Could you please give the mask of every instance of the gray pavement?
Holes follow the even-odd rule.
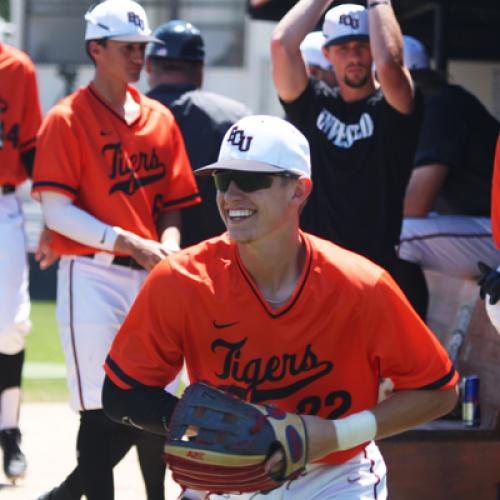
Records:
[[[25,479],[20,481],[15,485],[10,485],[0,469],[0,500],[34,500],[40,495],[60,483],[76,464],[75,451],[76,434],[78,425],[78,415],[71,411],[67,403],[24,403],[21,412],[21,427],[23,434],[23,448],[28,460],[28,472]],[[138,500],[145,499],[144,488],[138,465],[135,449],[132,449],[122,462],[115,469],[115,500]],[[167,479],[167,500],[174,500],[178,497],[180,490],[171,480]]]

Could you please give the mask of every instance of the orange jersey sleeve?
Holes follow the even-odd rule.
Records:
[[[41,123],[41,112],[35,68],[27,54],[4,44],[0,43],[0,184],[10,184],[17,185],[27,178],[27,173],[21,161],[21,154],[35,147],[36,135]]]
[[[370,301],[366,303],[367,324],[369,325],[367,341],[371,364],[374,368],[378,367],[380,376],[391,379],[394,384],[394,390],[415,389],[436,389],[445,390],[451,388],[457,383],[458,377],[446,352],[435,336],[420,319],[416,313],[409,305],[405,296],[390,276],[385,272],[380,278],[374,290]]]
[[[182,367],[184,356],[182,345],[182,330],[187,312],[185,300],[181,293],[176,293],[176,281],[167,258],[156,266],[150,274],[118,333],[105,364],[105,370],[116,385],[125,389],[141,385],[164,387],[173,380]],[[168,291],[166,295],[165,285]]]
[[[500,135],[498,136],[494,162],[494,170],[492,184],[491,207],[491,222],[494,240],[496,246],[500,251]]]
[[[50,111],[42,126],[39,136],[39,150],[36,156],[33,180],[33,196],[38,198],[41,191],[47,190],[59,192],[71,198],[75,205],[107,224],[118,226],[148,239],[158,240],[156,224],[160,215],[166,211],[179,209],[199,202],[200,198],[179,130],[171,113],[162,105],[141,95],[130,86],[129,90],[140,105],[141,112],[136,121],[130,124],[112,110],[90,85],[68,97]],[[53,243],[54,250],[62,254],[84,254],[95,253],[94,249],[56,234]]]

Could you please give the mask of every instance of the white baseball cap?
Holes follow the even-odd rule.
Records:
[[[424,46],[420,41],[413,37],[406,35],[405,34],[403,38],[404,44],[404,62],[409,70],[413,70],[428,69],[430,66],[430,62],[429,57],[426,50]]]
[[[328,60],[325,57],[322,51],[322,47],[325,42],[325,37],[321,31],[316,31],[308,34],[304,39],[300,45],[300,49],[306,64],[317,66],[324,70],[331,70],[332,66]]]
[[[368,14],[366,8],[360,5],[354,4],[342,4],[331,9],[326,13],[323,25],[323,32],[325,39],[323,46],[345,43],[354,40],[368,40],[369,36]]]
[[[89,10],[85,15],[86,24],[85,40],[93,40],[107,38],[117,41],[146,43],[151,41],[159,43],[164,43],[151,36],[151,31],[145,11],[142,6],[132,0],[105,0]]]
[[[228,170],[270,173],[288,172],[302,176],[311,177],[311,173],[309,143],[303,134],[288,122],[280,118],[266,115],[255,115],[243,118],[234,124],[226,133],[223,139],[217,162],[196,170],[195,173],[199,175],[208,175],[217,170]]]

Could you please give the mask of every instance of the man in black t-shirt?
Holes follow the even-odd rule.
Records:
[[[224,96],[202,90],[205,53],[204,42],[200,32],[195,26],[185,20],[173,20],[158,26],[153,35],[164,43],[152,43],[148,45],[146,67],[151,88],[147,95],[161,102],[171,110],[176,119],[182,134],[193,170],[215,162],[225,133],[235,122],[252,113],[245,105]],[[212,180],[208,178],[198,177],[197,182],[202,202],[195,207],[188,207],[182,210],[181,247],[186,247],[224,232],[225,228],[215,204],[215,190]]]
[[[500,129],[500,124],[486,109],[477,98],[460,86],[450,84],[438,73],[431,69],[425,48],[416,38],[404,36],[405,60],[417,86],[423,93],[425,105],[424,116],[412,174],[408,185],[404,207],[404,216],[399,253],[400,257],[409,263],[406,267],[404,279],[400,277],[399,282],[416,308],[421,309],[427,300],[427,291],[414,284],[421,268],[437,271],[456,277],[475,280],[479,275],[478,260],[494,266],[500,261],[500,255],[493,242],[490,217],[490,199],[495,145]],[[419,268],[411,270],[412,265]]]
[[[338,80],[338,87],[332,90],[318,80],[308,78],[299,48],[301,42],[331,4],[331,0],[300,0],[285,16],[275,28],[272,43],[273,74],[275,85],[287,115],[293,124],[302,131],[310,142],[314,188],[303,213],[302,224],[304,229],[366,256],[390,270],[396,259],[395,246],[399,241],[404,193],[411,170],[420,120],[419,107],[409,72],[403,63],[402,35],[389,0],[368,0],[367,9],[359,5],[345,4],[330,9],[326,14],[323,26],[325,56],[332,64]],[[372,63],[377,65],[378,85],[372,73]]]

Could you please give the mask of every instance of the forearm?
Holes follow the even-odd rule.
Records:
[[[172,413],[179,399],[161,388],[147,387],[136,388],[129,390],[125,390],[118,387],[106,376],[104,383],[102,395],[103,407],[105,413],[110,419],[120,423],[140,428],[149,432],[165,436],[168,432],[168,427]]]
[[[281,44],[289,50],[298,52],[300,55],[300,45],[307,34],[315,28],[321,16],[331,4],[333,0],[301,0],[285,15],[275,28],[273,35],[273,40],[279,40]]]
[[[395,392],[388,398],[381,402],[371,409],[377,421],[377,432],[375,438],[380,439],[403,432],[421,424],[431,421],[451,411],[456,404],[458,395],[457,387],[445,391],[427,390],[399,391]]]
[[[367,3],[369,23],[370,43],[373,58],[379,72],[379,67],[389,64],[403,66],[403,41],[402,34],[393,9],[389,0],[368,0]],[[370,9],[370,4],[378,4],[371,7]]]
[[[117,238],[120,232],[120,228],[106,224],[87,212],[75,206],[70,199],[65,196],[56,193],[44,192],[41,195],[41,200],[45,223],[48,228],[73,240],[97,249],[112,251]]]
[[[412,80],[408,69],[404,66],[402,33],[389,0],[367,0],[368,9],[370,40],[371,51],[379,80],[385,97],[391,106],[402,114],[410,114],[413,109],[413,99],[414,93]]]
[[[457,399],[457,391],[456,388],[446,391],[401,391],[393,393],[390,397],[368,410],[363,411],[338,420],[328,420],[313,416],[304,416],[308,432],[310,461],[318,460],[333,452],[353,448],[358,445],[373,439],[380,439],[406,431],[418,425],[435,419],[453,409]]]
[[[271,44],[272,70],[274,84],[280,98],[287,102],[295,100],[306,88],[308,81],[308,76],[302,55],[300,51],[300,45],[304,38],[316,25],[322,14],[330,4],[332,0],[301,0],[286,14],[276,27],[273,33]]]
[[[160,218],[157,225],[160,241],[168,250],[176,251],[180,249],[181,222],[181,214],[180,210],[165,212]]]

